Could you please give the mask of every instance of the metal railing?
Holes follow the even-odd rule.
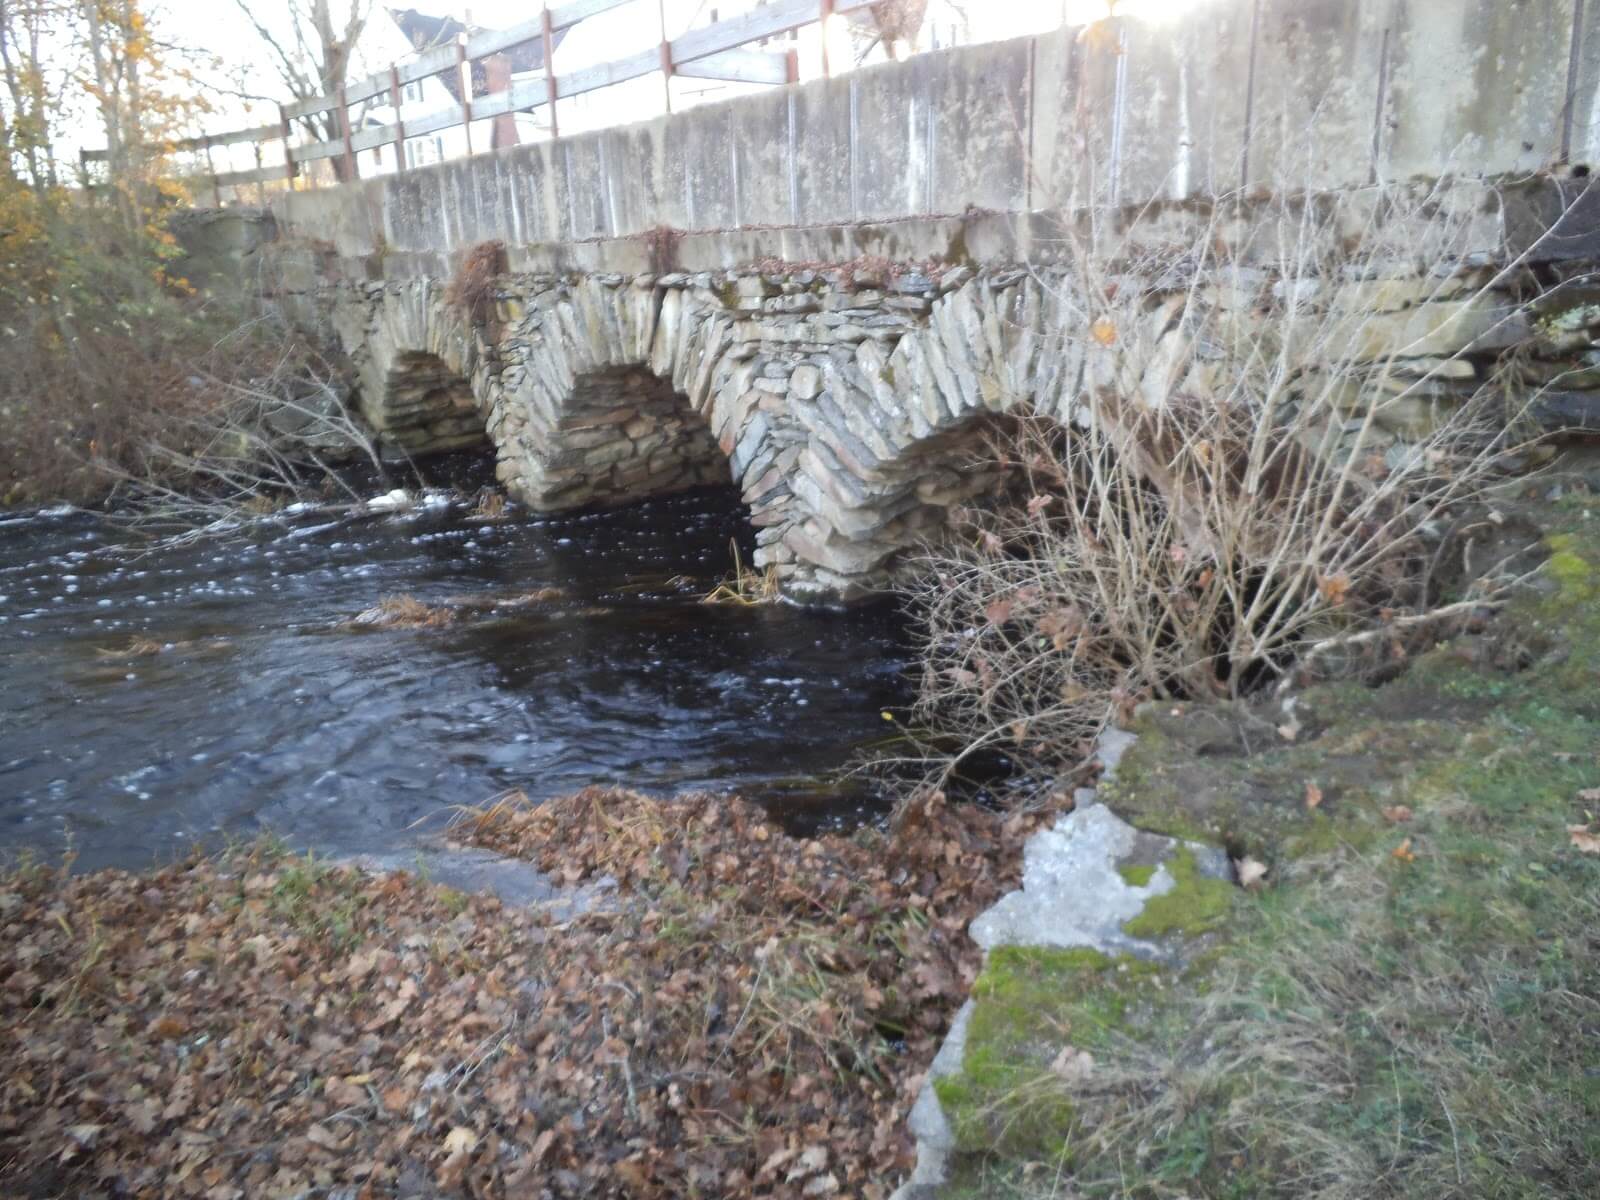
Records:
[[[429,47],[409,59],[320,95],[279,106],[279,122],[176,141],[170,148],[176,152],[204,152],[208,170],[198,175],[220,204],[221,189],[282,179],[291,187],[305,165],[324,159],[340,159],[343,180],[358,178],[357,153],[390,145],[396,146],[396,171],[406,170],[405,140],[461,126],[466,132],[466,154],[472,154],[472,123],[506,114],[548,110],[551,137],[559,137],[556,102],[660,72],[665,80],[677,76],[779,85],[799,80],[796,52],[773,53],[743,49],[747,45],[869,7],[875,0],[779,0],[667,39],[664,21],[660,46],[558,76],[552,69],[550,49],[560,34],[587,19],[636,0],[567,0],[507,29],[481,32]],[[502,90],[474,97],[472,64],[518,48],[538,45],[543,68],[536,78],[518,79]],[[402,116],[402,90],[406,85],[457,72],[459,103],[408,121]],[[211,169],[211,149],[238,144],[252,145],[257,165],[254,169],[218,173]],[[325,113],[336,114],[337,137],[295,145],[294,122]],[[353,129],[350,106],[385,97],[396,115],[393,123]],[[281,142],[283,162],[263,164],[263,148]],[[107,161],[106,150],[83,150],[82,164]],[[822,75],[831,74],[825,37],[822,54]]]

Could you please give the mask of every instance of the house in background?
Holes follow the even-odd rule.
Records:
[[[800,82],[832,74],[922,50],[970,43],[984,22],[968,16],[972,0],[885,0],[885,4],[833,21],[827,31],[818,23],[741,48],[741,53],[764,53],[779,61],[792,53]],[[558,77],[648,51],[687,32],[761,8],[771,0],[633,0],[557,33],[552,57]],[[539,7],[525,0],[479,0],[472,6],[449,2],[375,12],[360,43],[360,59],[376,69],[484,30],[505,28],[537,16]],[[651,119],[662,114],[765,90],[772,85],[680,74],[667,79],[656,72],[558,102],[559,131],[573,133]],[[404,166],[418,167],[486,150],[551,136],[550,112],[543,106],[472,123],[470,131],[458,125],[406,140]],[[544,79],[544,47],[534,40],[472,64],[471,95],[498,93],[517,83]],[[403,86],[399,117],[409,123],[420,117],[461,107],[461,73],[451,70]],[[376,97],[351,114],[357,129],[393,125],[397,114],[388,97]],[[358,153],[358,168],[363,178],[397,170],[396,147],[390,145]],[[474,20],[475,14],[488,14],[490,24]]]
[[[485,30],[447,12],[432,14],[408,8],[387,10],[375,15],[361,41],[362,58],[369,63],[403,63],[418,54]],[[470,93],[474,98],[503,90],[518,78],[543,77],[544,48],[537,40],[510,48],[505,53],[472,63]],[[461,107],[463,87],[460,73],[452,70],[402,85],[399,118],[409,122],[421,116]],[[406,167],[422,166],[467,154],[469,130],[457,125],[419,137],[407,138],[404,150]],[[471,124],[470,143],[472,150],[492,149],[515,144],[537,134],[538,122],[525,114],[507,114]],[[370,100],[351,116],[357,129],[394,124],[397,114],[387,96]],[[397,167],[396,146],[383,146],[357,155],[362,176],[394,172]],[[554,39],[558,48],[567,33],[561,30]]]

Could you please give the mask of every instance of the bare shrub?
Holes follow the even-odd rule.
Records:
[[[351,502],[360,498],[339,469],[352,458],[363,460],[381,477],[385,470],[367,428],[349,408],[339,371],[306,340],[273,317],[258,316],[236,326],[201,352],[192,351],[172,364],[172,390],[162,405],[130,405],[128,443],[120,457],[97,456],[92,465],[109,485],[115,520],[141,526],[183,526],[199,532],[230,527],[243,515],[267,513],[280,504],[331,489]]]
[[[1291,674],[1313,641],[1323,649],[1357,639],[1377,653],[1403,654],[1400,632],[1472,606],[1480,595],[1443,606],[1429,575],[1444,527],[1493,477],[1514,435],[1494,348],[1504,346],[1515,315],[1501,297],[1518,264],[1490,270],[1476,256],[1479,208],[1439,188],[1365,195],[1220,202],[1204,213],[1092,214],[1065,232],[1071,266],[1065,276],[1040,276],[1062,311],[1062,352],[1077,376],[1060,412],[997,425],[983,466],[1000,468],[996,494],[958,513],[952,535],[926,553],[913,604],[926,634],[917,720],[937,745],[935,783],[976,751],[1002,749],[1045,776],[1078,763],[1089,740],[1113,717],[1147,698],[1238,697]]]
[[[59,281],[48,294],[32,294],[11,277],[0,289],[0,324],[8,338],[7,370],[0,374],[0,411],[8,432],[0,445],[0,504],[111,502],[127,520],[205,524],[263,509],[330,481],[330,463],[357,455],[378,462],[366,432],[344,404],[345,383],[311,338],[245,300],[225,303],[195,295],[138,242],[132,244],[112,213],[90,205],[60,205],[41,218],[33,252],[54,260]]]

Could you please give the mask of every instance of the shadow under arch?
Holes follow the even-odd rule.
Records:
[[[500,476],[518,498],[536,511],[549,512],[616,507],[701,486],[734,484],[729,461],[703,417],[692,408],[687,398],[642,363],[602,366],[576,374],[553,419],[545,425],[536,444],[528,444],[521,456],[501,456]]]
[[[362,391],[362,414],[379,433],[381,441],[414,457],[483,446],[489,443],[485,419],[468,380],[448,366],[437,354],[420,350],[398,350],[386,364],[382,382],[369,404],[369,388]]]

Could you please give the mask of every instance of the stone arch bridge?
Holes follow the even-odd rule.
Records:
[[[1191,214],[1212,198],[1266,190],[1358,194],[1386,181],[1461,176],[1518,182],[1521,210],[1478,204],[1482,260],[1513,250],[1579,179],[1600,153],[1600,4],[1508,5],[1499,0],[1197,0],[1161,14],[932,54],[655,119],[273,200],[276,241],[262,282],[296,318],[331,324],[358,372],[362,411],[392,444],[416,454],[490,439],[509,492],[541,512],[611,504],[716,480],[738,486],[759,529],[758,566],[774,565],[796,599],[849,600],[888,584],[909,548],[986,482],[965,465],[986,417],[1022,411],[1075,419],[1093,359],[1060,232],[1085,211]],[[504,268],[472,318],[449,299],[449,282],[476,245],[500,243]],[[1483,314],[1421,308],[1395,324],[1438,355],[1442,323],[1479,337]],[[1600,260],[1590,221],[1549,245],[1555,259]]]
[[[945,521],[945,511],[984,485],[966,466],[978,416],[1024,409],[1051,412],[1076,384],[1067,344],[1045,332],[1055,326],[1051,287],[1023,269],[978,272],[961,266],[937,274],[848,272],[517,275],[501,278],[493,319],[474,324],[447,297],[448,287],[429,277],[348,289],[334,305],[333,322],[359,373],[362,412],[387,440],[418,453],[491,440],[508,493],[538,512],[615,505],[703,484],[731,482],[739,489],[758,529],[757,567],[776,566],[788,593],[802,599],[854,599],[889,582],[901,552]]]

